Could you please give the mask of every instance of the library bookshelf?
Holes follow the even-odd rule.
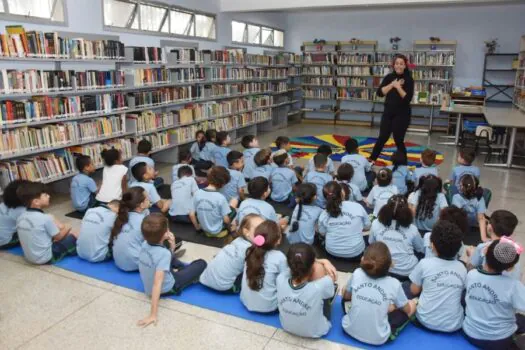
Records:
[[[513,103],[514,107],[518,109],[523,113],[525,118],[525,35],[523,35],[520,40],[520,46],[518,60],[518,65],[516,68],[516,76],[514,90]]]

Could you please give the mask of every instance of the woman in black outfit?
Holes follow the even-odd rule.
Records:
[[[413,96],[414,88],[414,82],[407,67],[408,61],[406,57],[402,55],[396,55],[393,62],[394,71],[383,78],[383,80],[377,91],[377,96],[381,97],[385,97],[384,110],[381,121],[379,135],[369,159],[374,162],[377,159],[390,136],[392,134],[398,150],[406,155],[407,153],[404,143],[405,135],[410,121],[411,113],[411,109],[410,104]]]

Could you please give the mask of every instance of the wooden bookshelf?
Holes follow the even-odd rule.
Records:
[[[525,35],[523,35],[520,40],[520,50],[518,58],[518,65],[516,68],[516,76],[514,86],[513,105],[519,110],[525,114]]]

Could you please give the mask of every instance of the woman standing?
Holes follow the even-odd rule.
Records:
[[[394,71],[383,78],[383,80],[377,91],[377,96],[381,97],[385,97],[384,110],[381,121],[379,135],[371,155],[369,159],[374,162],[378,157],[392,133],[398,151],[406,155],[406,149],[404,143],[405,135],[410,121],[411,113],[410,103],[412,99],[414,90],[414,82],[408,69],[408,61],[406,57],[402,55],[395,55],[393,63]]]

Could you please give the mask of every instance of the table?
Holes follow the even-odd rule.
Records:
[[[441,142],[437,144],[444,145],[450,145],[457,146],[459,142],[460,133],[462,125],[462,117],[465,113],[465,115],[477,115],[484,114],[484,106],[480,105],[453,105],[455,106],[442,108],[439,110],[443,113],[454,114],[458,115],[456,124],[455,135],[453,136],[442,136],[442,138],[453,138],[455,141]]]
[[[488,122],[492,126],[509,128],[511,131],[507,159],[505,163],[485,163],[484,166],[495,167],[518,168],[525,169],[525,166],[513,165],[512,163],[514,154],[517,130],[520,129],[525,129],[525,114],[517,109],[515,108],[505,108],[485,107],[485,116]]]

